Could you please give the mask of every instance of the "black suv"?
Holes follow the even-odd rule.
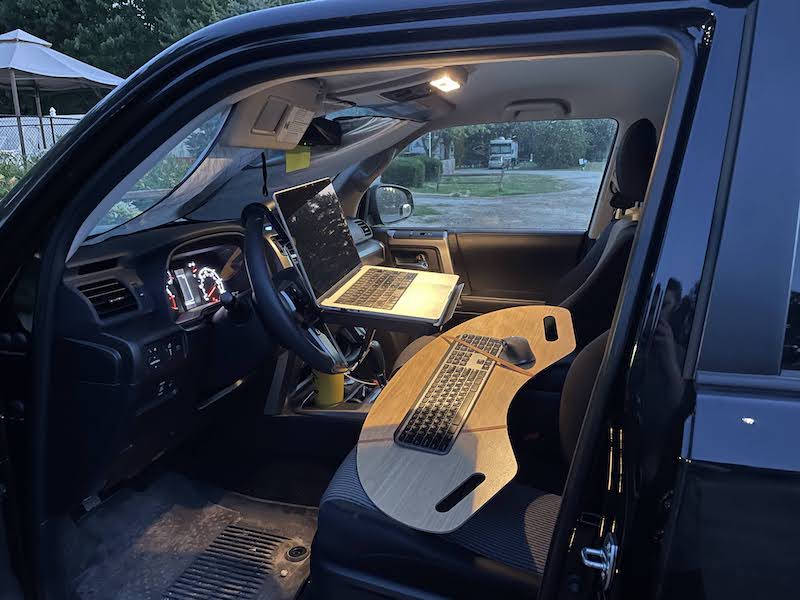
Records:
[[[2,355],[0,586],[3,598],[783,598],[796,594],[800,450],[795,438],[800,422],[800,320],[796,255],[800,201],[797,45],[800,3],[775,0],[568,1],[324,0],[259,11],[217,23],[186,38],[141,68],[80,121],[1,202],[0,335]],[[383,391],[435,339],[428,331],[324,322],[297,284],[292,243],[263,207],[275,191],[323,178],[331,179],[362,263],[455,274],[465,286],[448,327],[520,306],[560,306],[571,313],[577,349],[518,391],[508,412],[508,435],[519,469],[511,482],[456,531],[435,534],[404,525],[379,510],[360,484],[354,448],[365,419]],[[491,153],[515,157],[511,168],[486,169]]]

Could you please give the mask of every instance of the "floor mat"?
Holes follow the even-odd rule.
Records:
[[[126,490],[117,494],[81,520],[78,525],[83,547],[93,548],[75,583],[78,597],[84,600],[142,600],[224,598],[244,600],[291,600],[309,575],[308,551],[316,526],[316,510],[308,508],[262,501],[223,491],[171,473],[162,476],[142,491]]]
[[[254,599],[260,593],[268,576],[275,571],[275,564],[281,553],[282,547],[291,542],[289,538],[260,529],[233,524],[226,527],[207,549],[202,552],[170,587],[164,597],[177,600],[191,600],[198,597]],[[304,557],[308,550],[302,546],[293,546],[286,551],[287,555],[294,550],[298,557]]]
[[[245,481],[231,488],[248,495],[279,502],[285,502],[307,506],[319,506],[321,499],[339,465],[318,464],[311,460],[285,459],[266,466],[255,473]]]

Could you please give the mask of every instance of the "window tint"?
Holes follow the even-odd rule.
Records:
[[[617,128],[616,121],[609,119],[592,119],[501,123],[456,127],[429,133],[411,143],[382,173],[381,183],[407,187],[413,192],[413,209],[410,215],[392,225],[399,227],[428,227],[549,231],[587,231]],[[398,220],[395,213],[383,222]]]
[[[227,110],[214,116],[194,130],[138,180],[129,191],[125,193],[121,200],[112,206],[108,212],[99,222],[92,233],[96,234],[116,227],[136,217],[165,198],[192,173],[201,158],[205,156],[220,130]]]

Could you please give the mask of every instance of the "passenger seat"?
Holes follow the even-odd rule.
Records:
[[[346,458],[334,476],[320,503],[318,526],[311,552],[312,568],[311,599],[322,600],[341,598],[352,600],[374,600],[390,598],[529,599],[537,597],[561,501],[561,494],[546,490],[535,481],[528,485],[515,479],[506,486],[461,527],[448,534],[433,534],[413,529],[383,514],[364,491],[357,469],[357,449]],[[569,465],[575,451],[594,385],[604,357],[608,334],[604,333],[585,347],[576,357],[569,371],[559,401],[560,407],[556,434],[564,462]]]
[[[609,203],[615,210],[614,217],[577,265],[562,277],[546,299],[546,304],[562,306],[571,310],[578,351],[610,327],[624,276],[638,221],[639,206],[644,200],[653,165],[657,147],[657,131],[648,119],[641,119],[628,126],[616,157],[614,181],[612,185],[613,195]],[[392,375],[434,337],[424,336],[413,341],[399,355],[392,370]]]
[[[612,184],[613,195],[609,203],[615,210],[615,217],[606,227],[580,262],[559,281],[546,300],[548,304],[561,306],[569,309],[572,315],[578,350],[609,328],[616,306],[637,226],[639,206],[644,200],[651,173],[657,146],[657,135],[655,127],[649,120],[641,119],[627,129],[616,158],[615,180]]]

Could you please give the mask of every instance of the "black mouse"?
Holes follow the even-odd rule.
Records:
[[[503,350],[500,356],[503,359],[511,363],[519,366],[524,365],[532,365],[535,361],[535,357],[528,342],[525,338],[517,336],[511,336],[503,339]]]

